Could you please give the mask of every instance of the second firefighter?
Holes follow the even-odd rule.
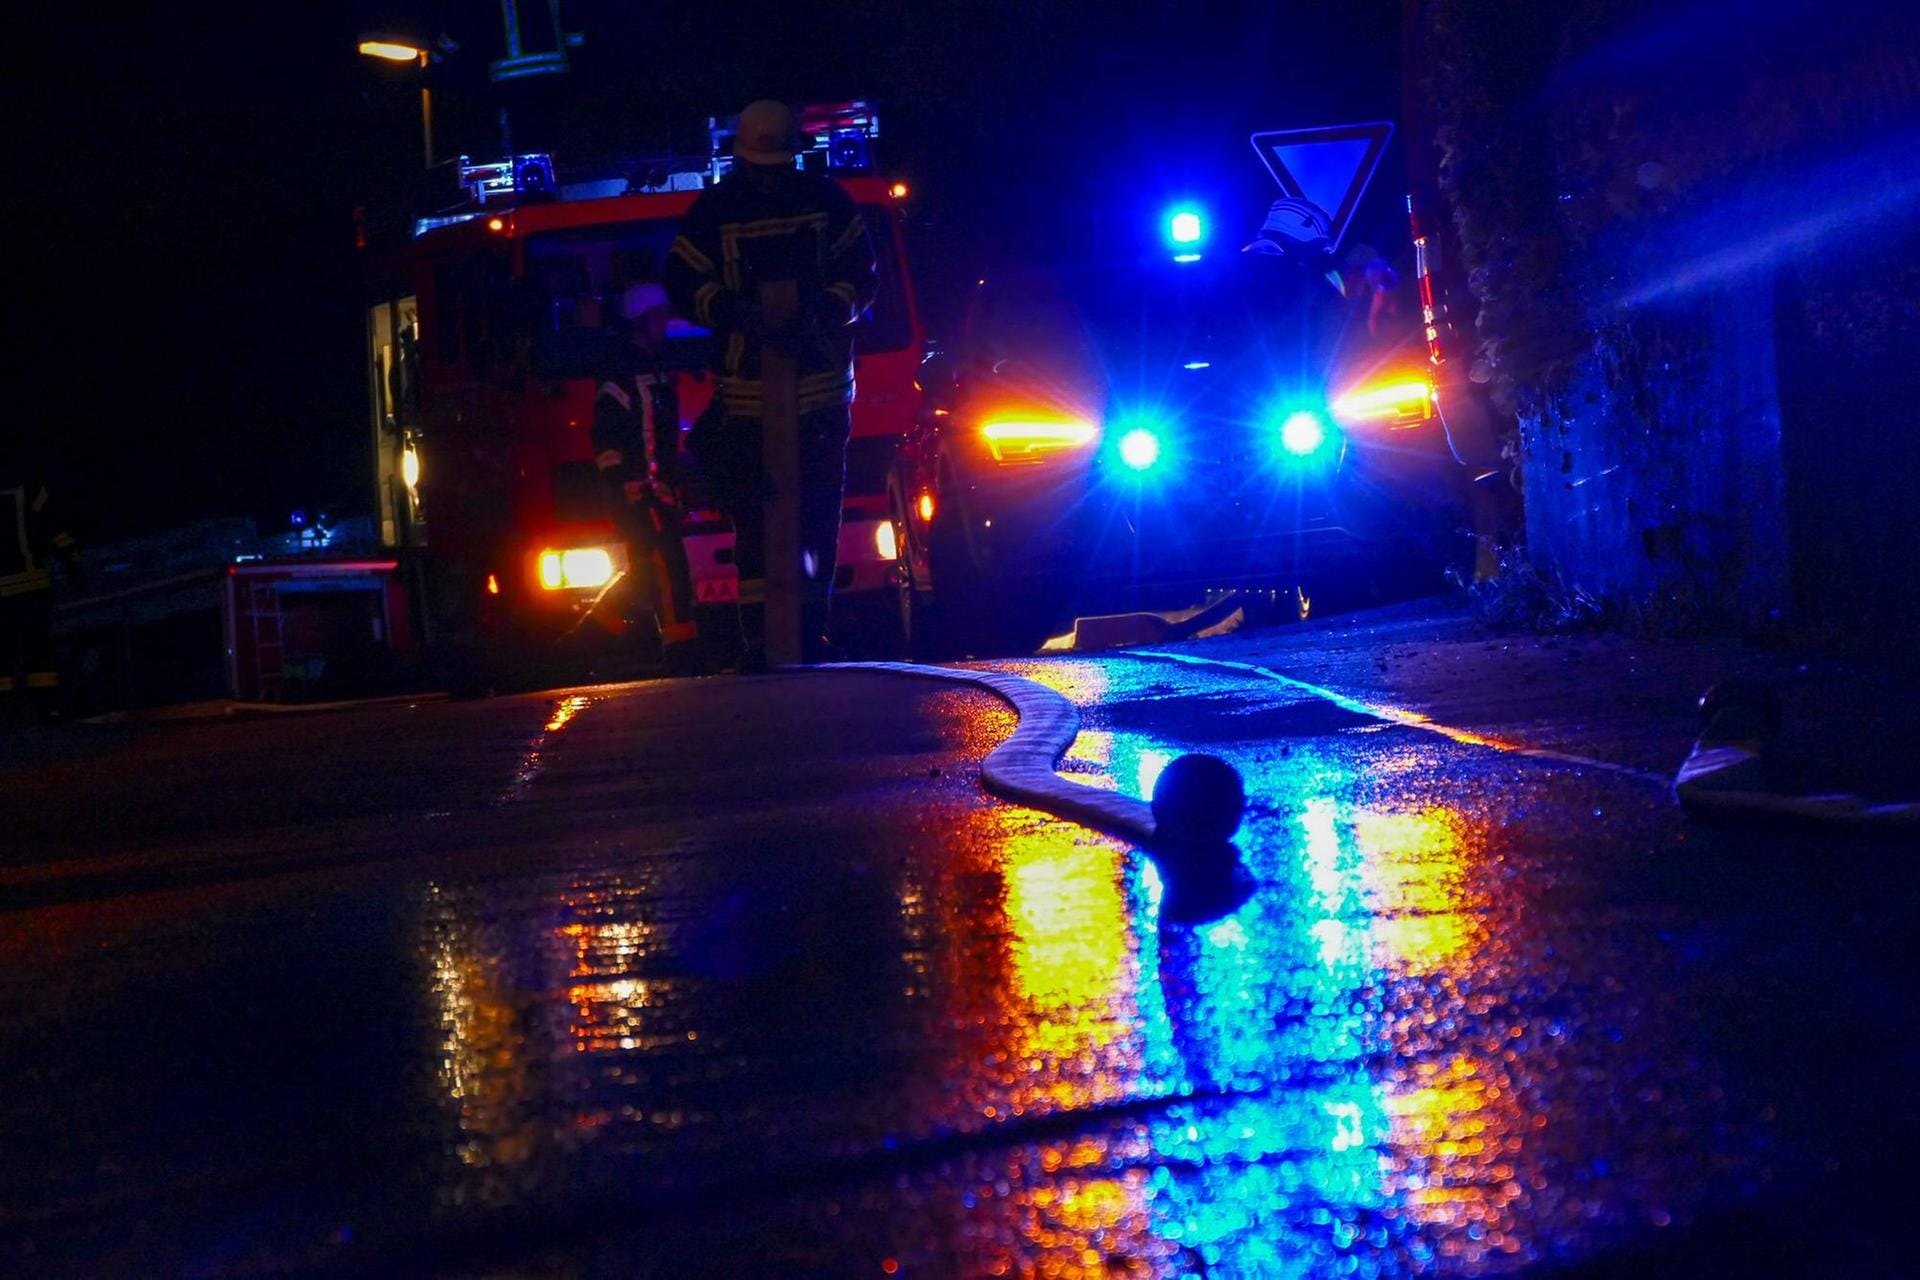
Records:
[[[629,578],[656,621],[664,654],[671,667],[688,667],[698,635],[693,610],[693,585],[681,533],[682,517],[676,495],[680,430],[677,398],[663,358],[670,306],[662,286],[642,282],[625,290],[612,328],[626,339],[615,348],[597,390],[592,429],[597,466],[612,488],[617,521],[629,550]]]

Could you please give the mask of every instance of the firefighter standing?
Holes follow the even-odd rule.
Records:
[[[598,387],[591,435],[599,470],[613,488],[618,520],[629,547],[630,581],[646,575],[645,597],[651,606],[670,667],[690,669],[697,635],[690,570],[680,532],[681,517],[674,493],[679,451],[679,410],[671,375],[661,359],[671,307],[663,287],[643,282],[625,290],[613,329],[625,337]]]
[[[78,583],[80,574],[76,543],[60,524],[57,506],[40,468],[24,459],[20,465],[0,467],[0,709],[7,719],[22,719],[28,707],[40,719],[50,719],[59,712],[59,682],[51,640],[54,593],[49,561],[56,557],[64,561],[71,581]]]
[[[770,490],[761,447],[767,407],[762,379],[762,350],[771,347],[793,359],[798,427],[798,501],[804,581],[800,612],[803,653],[811,659],[823,653],[837,546],[853,385],[852,325],[871,302],[876,288],[875,260],[863,220],[852,199],[832,178],[795,169],[795,156],[805,141],[786,105],[760,100],[741,112],[734,143],[735,167],[719,184],[703,193],[689,210],[666,262],[666,282],[677,312],[712,330],[715,337],[717,420],[697,426],[692,445],[719,503],[735,526],[744,669],[764,666],[768,534],[765,519]],[[789,281],[797,286],[799,309],[786,323],[770,324],[760,308],[760,286]]]

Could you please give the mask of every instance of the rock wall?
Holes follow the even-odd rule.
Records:
[[[1889,513],[1920,485],[1920,398],[1898,390],[1920,353],[1920,239],[1920,17],[1902,7],[1848,0],[1763,6],[1713,2],[1679,9],[1632,0],[1585,0],[1520,8],[1490,0],[1424,0],[1414,6],[1446,192],[1479,303],[1477,369],[1512,415],[1523,459],[1529,557],[1546,580],[1628,620],[1655,629],[1815,632],[1867,640],[1910,634],[1920,610],[1912,536]]]

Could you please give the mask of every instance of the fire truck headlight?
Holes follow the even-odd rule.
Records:
[[[891,562],[898,558],[897,540],[894,527],[890,520],[884,520],[876,525],[874,538],[876,551],[881,560]]]
[[[560,550],[542,550],[538,560],[538,573],[541,585],[546,590],[569,588],[591,589],[604,586],[614,578],[616,568],[613,556],[606,548],[589,547]]]
[[[594,547],[567,550],[561,553],[561,571],[566,586],[582,588],[594,588],[606,585],[614,575],[613,557],[603,548]]]

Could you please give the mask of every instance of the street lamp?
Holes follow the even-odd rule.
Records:
[[[428,55],[426,50],[400,41],[376,39],[363,39],[358,46],[359,52],[364,55],[396,62],[420,61],[423,65]]]
[[[382,33],[363,36],[358,44],[358,52],[363,56],[396,63],[416,63],[421,72],[420,97],[425,167],[431,169],[434,163],[431,96],[425,73],[430,63],[442,53],[452,51],[454,46],[452,41],[443,36],[433,48],[413,39]]]

